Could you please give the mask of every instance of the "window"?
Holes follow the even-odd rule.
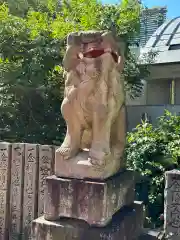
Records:
[[[180,44],[172,44],[174,45],[170,45],[169,50],[179,50],[180,48]]]

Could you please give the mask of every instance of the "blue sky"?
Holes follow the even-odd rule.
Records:
[[[142,1],[147,7],[162,6],[167,6],[168,12],[168,18],[173,18],[179,16],[180,16],[180,0],[142,0]],[[102,0],[103,3],[117,3],[121,0]]]

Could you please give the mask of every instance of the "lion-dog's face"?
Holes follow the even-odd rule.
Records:
[[[73,51],[75,54],[73,57],[74,61],[76,57],[77,59],[90,58],[94,58],[94,59],[99,57],[106,53],[110,53],[111,54],[113,58],[115,63],[119,64],[122,60],[122,55],[116,41],[115,40],[111,32],[97,31],[99,32],[93,31],[86,31],[88,32],[72,33],[70,34],[67,39],[67,46],[68,46],[72,49],[77,49]]]

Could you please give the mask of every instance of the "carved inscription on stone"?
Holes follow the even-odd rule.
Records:
[[[166,172],[165,177],[165,210],[164,214],[165,220],[165,224],[164,224],[166,236],[168,237],[172,236],[177,237],[178,235],[180,239],[180,171],[176,170],[172,170],[174,171],[170,171]]]
[[[106,240],[128,240],[137,239],[142,232],[143,228],[143,206],[142,202],[136,202],[129,208],[123,209],[117,212],[113,217],[109,223],[104,227],[91,227],[83,221],[79,221],[72,219],[66,220],[68,219],[60,219],[57,221],[47,221],[43,216],[33,221],[32,227],[33,231],[33,236],[34,236],[32,240],[68,240]],[[98,211],[98,207],[94,213],[94,214]]]
[[[37,197],[38,189],[37,168],[38,154],[37,149],[38,151],[38,146],[35,144],[26,144],[25,147],[25,157],[24,186],[24,196],[23,217],[23,240],[26,240],[31,239],[31,223],[37,216]]]
[[[8,217],[9,203],[9,198],[8,200],[9,193],[10,187],[9,189],[10,181],[10,164],[11,150],[11,146],[9,143],[1,142],[0,145],[0,239],[2,240],[6,240],[7,238],[7,234],[9,215]]]
[[[7,191],[5,190],[0,190],[0,239],[5,240],[6,238],[6,231],[8,218],[7,211],[8,206],[6,206],[7,200]]]
[[[99,181],[85,180],[75,179],[59,178],[54,175],[46,178],[47,187],[45,193],[45,209],[44,213],[45,219],[51,221],[55,221],[59,219],[59,217],[65,217],[79,219],[84,220],[91,225],[104,226],[109,222],[113,214],[119,210],[123,206],[132,204],[134,197],[134,175],[130,170],[125,172],[114,177],[114,182],[111,178],[105,181],[97,182]],[[119,185],[121,181],[122,186]],[[121,187],[123,188],[121,192]]]
[[[11,227],[10,234],[10,238],[14,239],[18,239],[19,236],[22,230],[22,223],[21,219],[23,212],[23,207],[22,209],[23,202],[22,195],[23,197],[23,192],[24,172],[24,147],[25,145],[20,143],[16,143],[12,145],[12,149],[11,170],[11,190],[10,197],[11,201],[10,202],[10,229]]]
[[[71,216],[72,212],[73,196],[72,191],[73,193],[72,185],[71,181],[64,181],[60,187],[60,192],[62,193],[61,198],[60,205],[59,203],[60,210],[62,213],[62,217],[64,214],[68,214],[68,216]]]
[[[44,194],[46,183],[45,178],[46,180],[46,177],[51,175],[53,174],[54,160],[55,149],[51,146],[45,145],[40,145],[39,148],[39,183],[38,202],[38,216],[41,216],[44,212]]]

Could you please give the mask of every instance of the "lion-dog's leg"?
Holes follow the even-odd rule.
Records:
[[[102,165],[106,164],[106,160],[108,160],[111,155],[110,146],[110,137],[111,129],[113,118],[113,111],[116,106],[115,107],[116,104],[113,98],[109,101],[108,107],[102,104],[97,104],[96,108],[94,109],[93,118],[92,136],[93,135],[92,143],[90,151],[90,156],[92,164]]]
[[[76,113],[74,110],[75,108],[75,102],[72,102],[65,98],[62,104],[61,111],[64,118],[66,122],[67,128],[66,136],[62,145],[61,146],[58,150],[58,153],[59,151],[65,160],[66,160],[74,156],[78,153],[80,146],[82,134],[82,130],[80,122]],[[73,117],[72,115],[73,112]]]
[[[92,164],[105,165],[106,163],[106,159],[107,159],[111,156],[110,145],[110,137],[111,127],[113,119],[114,113],[114,109],[116,108],[116,104],[115,100],[111,95],[112,88],[109,88],[109,82],[108,84],[109,76],[109,69],[110,69],[113,62],[112,57],[110,53],[105,53],[101,58],[101,63],[99,71],[101,72],[100,78],[98,82],[97,81],[96,90],[95,101],[93,107],[92,131],[92,142],[89,154],[91,159]]]
[[[114,123],[113,122],[111,133],[111,145],[112,153],[115,159],[119,159],[120,162],[121,160],[120,166],[122,167],[120,168],[125,167],[125,161],[123,157],[124,149],[126,141],[126,109],[124,104],[123,104]]]

